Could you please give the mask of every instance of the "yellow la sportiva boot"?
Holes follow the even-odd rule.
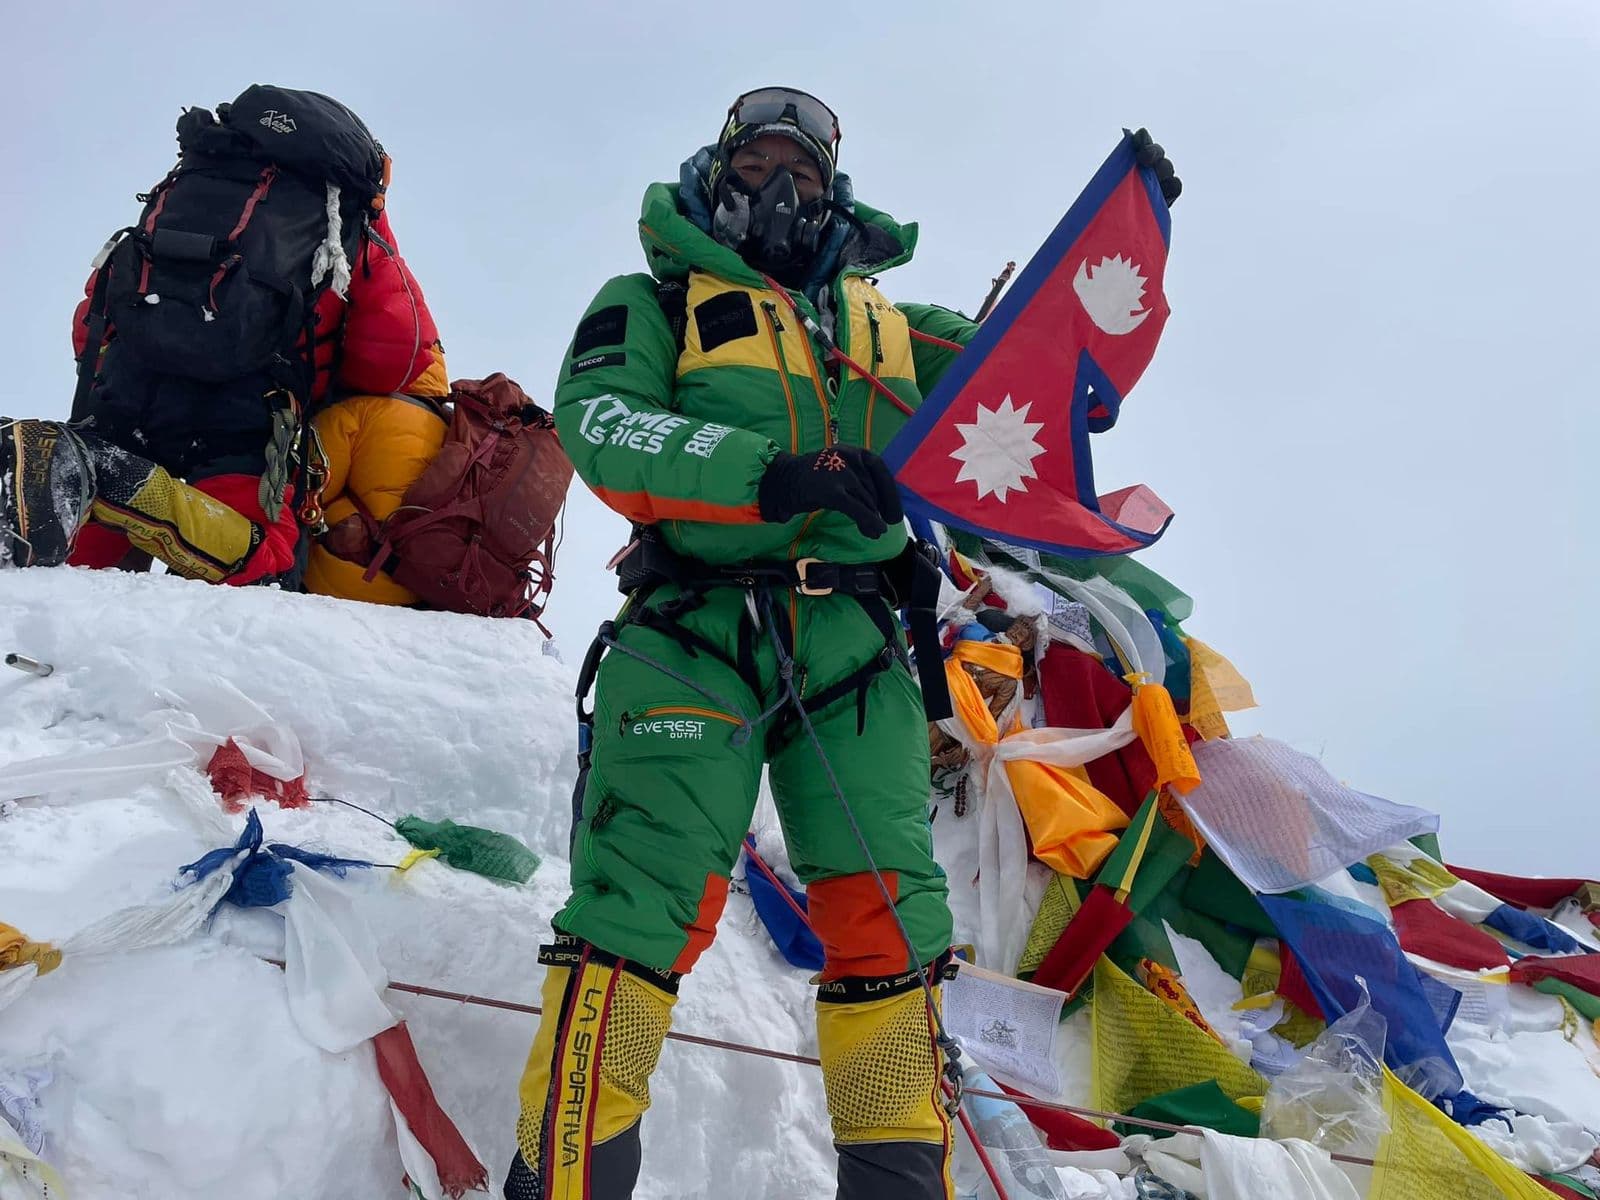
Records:
[[[159,465],[94,436],[83,435],[94,468],[96,485],[90,512],[90,519],[121,531],[132,545],[163,561],[175,575],[218,583],[239,572],[262,542],[263,529],[236,510],[174,477]]]
[[[950,1170],[951,1124],[943,1104],[941,1085],[943,1061],[917,971],[885,979],[847,978],[824,982],[818,990],[817,1013],[819,1048],[835,1143],[839,1156],[837,1200],[950,1200],[955,1190]]]
[[[648,1084],[669,1029],[679,976],[629,963],[560,933],[555,943],[541,948],[539,959],[547,968],[542,995],[542,1016],[520,1085],[521,1109],[517,1127],[518,1148],[503,1189],[505,1200],[627,1200],[632,1194],[640,1168],[640,1121],[650,1102]]]

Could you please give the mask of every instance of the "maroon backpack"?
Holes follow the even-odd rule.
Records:
[[[382,568],[431,608],[495,617],[538,616],[552,584],[557,520],[573,473],[573,467],[560,445],[551,415],[533,403],[515,382],[499,372],[483,380],[453,381],[451,425],[437,457],[407,491],[400,507],[378,528],[379,548],[365,574],[369,582]]]

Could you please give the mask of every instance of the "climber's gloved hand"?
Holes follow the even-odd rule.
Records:
[[[1172,162],[1168,159],[1162,146],[1154,142],[1147,129],[1141,128],[1131,135],[1139,165],[1152,168],[1155,172],[1162,195],[1170,209],[1182,191],[1182,182],[1176,175]]]
[[[903,521],[901,502],[891,471],[879,456],[861,447],[840,445],[798,455],[780,451],[765,471],[758,488],[758,504],[763,521],[783,524],[799,514],[824,509],[836,511],[852,519],[866,538],[882,536],[891,524]]]

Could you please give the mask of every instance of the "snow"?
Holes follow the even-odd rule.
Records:
[[[571,794],[575,777],[572,669],[544,653],[534,624],[397,610],[257,589],[216,588],[171,577],[61,570],[0,571],[0,647],[55,664],[47,678],[0,670],[0,772],[25,759],[90,751],[145,739],[164,699],[224,679],[293,730],[305,754],[311,796],[337,796],[389,816],[447,817],[517,834],[544,859],[526,887],[506,887],[428,860],[405,872],[356,872],[337,885],[355,898],[392,980],[536,1004],[541,974],[534,957],[565,894]],[[257,955],[282,956],[284,923],[273,914],[224,908],[205,934],[173,947],[63,966],[39,980],[0,1018],[0,1074],[46,1064],[55,1077],[40,1093],[46,1159],[61,1171],[73,1200],[137,1197],[263,1199],[403,1195],[392,1119],[369,1047],[334,1056],[312,1047],[291,1021],[282,973]],[[178,867],[237,837],[244,817],[224,814],[199,771],[180,767],[165,778],[101,798],[22,799],[0,821],[0,917],[35,939],[58,941],[110,911],[167,897]],[[834,1159],[818,1073],[808,1068],[669,1041],[652,1086],[655,1105],[645,1122],[641,1198],[831,1194]],[[488,1167],[496,1187],[513,1152],[518,1080],[534,1028],[531,1016],[388,992],[389,1004],[406,1019],[441,1102]],[[779,958],[746,897],[732,895],[715,944],[683,986],[675,1029],[787,1051],[816,1053],[809,978]],[[302,810],[259,807],[268,839],[392,865],[410,848],[381,822],[327,802]],[[976,864],[974,820],[935,822],[953,857]],[[952,874],[962,937],[970,937],[977,901],[968,864]],[[1076,1070],[1070,1098],[1088,1102],[1085,1031],[1060,1039]],[[755,826],[775,868],[788,869],[775,816],[764,801]]]
[[[419,613],[256,589],[217,588],[173,578],[64,570],[0,572],[0,648],[54,664],[45,678],[0,669],[0,778],[24,760],[89,753],[148,740],[178,698],[231,685],[292,731],[304,754],[312,796],[336,796],[386,816],[446,817],[516,834],[543,858],[527,886],[507,887],[426,859],[402,874],[384,868],[329,882],[362,916],[391,979],[528,1004],[537,1003],[541,974],[534,957],[565,894],[574,755],[573,670],[546,652],[533,623]],[[284,955],[284,921],[275,913],[224,908],[201,934],[173,946],[103,958],[80,958],[35,981],[0,1019],[0,1085],[37,1088],[45,1154],[76,1199],[312,1200],[404,1194],[393,1118],[368,1045],[337,1055],[317,1049],[294,1023],[282,971],[262,959]],[[236,838],[245,818],[224,812],[200,771],[182,765],[114,786],[0,803],[0,920],[56,943],[111,912],[168,898],[179,867]],[[652,1086],[655,1105],[645,1122],[640,1199],[831,1195],[834,1160],[818,1073],[810,1068],[669,1041]],[[1513,987],[1502,1029],[1457,1022],[1449,1037],[1470,1089],[1532,1114],[1479,1135],[1535,1168],[1570,1163],[1600,1129],[1599,1049],[1553,998]],[[517,1084],[534,1026],[526,1015],[389,991],[387,1001],[407,1022],[440,1100],[498,1182],[512,1154]],[[682,987],[676,1030],[806,1055],[816,1053],[809,979],[780,958],[736,883],[716,942]],[[340,804],[318,803],[303,811],[260,805],[268,840],[395,865],[410,848],[382,822]],[[977,931],[977,819],[946,806],[934,822],[936,851],[950,878],[958,942]],[[1233,1009],[1239,990],[1197,943],[1173,936],[1195,1001],[1242,1055],[1252,1032]],[[1085,1200],[1132,1194],[1125,1155],[1057,1158],[1066,1194]],[[1080,1010],[1060,1028],[1056,1055],[1066,1103],[1089,1104],[1089,1013]],[[764,798],[753,823],[766,857],[787,874],[777,816]]]
[[[1504,1121],[1473,1128],[1485,1142],[1523,1168],[1542,1171],[1569,1170],[1587,1161],[1600,1143],[1592,1131],[1600,1130],[1600,1091],[1595,1082],[1600,1070],[1600,1051],[1589,1023],[1568,1018],[1559,999],[1521,987],[1509,987],[1510,1030],[1494,1030],[1458,1019],[1447,1032],[1447,1042],[1458,1063],[1467,1089],[1488,1102],[1519,1109],[1509,1129]]]

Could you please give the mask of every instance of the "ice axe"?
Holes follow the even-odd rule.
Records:
[[[992,279],[991,288],[980,306],[974,319],[980,325],[992,311],[999,298],[1002,291],[1014,273],[1017,265],[1015,261],[1008,261],[998,276]]]

